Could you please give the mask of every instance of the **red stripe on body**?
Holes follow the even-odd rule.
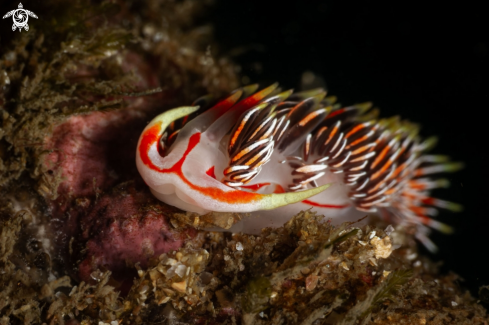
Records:
[[[317,207],[327,208],[336,209],[342,209],[347,207],[350,205],[339,205],[321,204],[313,201],[307,200],[303,200],[302,203],[310,205]]]
[[[149,156],[149,151],[152,145],[156,144],[159,140],[161,132],[161,123],[155,125],[144,132],[142,136],[139,148],[139,154],[142,162],[152,170],[162,173],[174,173],[185,183],[191,188],[205,195],[221,202],[230,203],[249,203],[260,199],[263,195],[259,194],[236,190],[224,191],[218,188],[198,186],[190,182],[183,173],[182,167],[187,157],[200,141],[201,133],[195,133],[190,137],[187,148],[182,157],[171,168],[159,168],[152,162]]]
[[[328,119],[338,115],[346,111],[346,108],[342,108],[331,112],[327,117]]]
[[[208,175],[214,178],[215,180],[216,178],[215,173],[214,169],[215,171],[215,166],[213,166],[207,170],[206,173]]]

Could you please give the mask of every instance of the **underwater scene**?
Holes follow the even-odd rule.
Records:
[[[10,1],[1,2],[0,47],[0,324],[120,325],[125,324],[313,324],[489,324],[489,276],[485,182],[489,177],[484,149],[489,63],[489,27],[481,5],[465,3],[456,7],[446,6],[315,0],[308,2],[198,0]]]

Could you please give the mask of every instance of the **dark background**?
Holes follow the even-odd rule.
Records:
[[[461,213],[441,212],[438,219],[455,227],[453,236],[434,233],[431,237],[440,248],[440,252],[430,257],[437,261],[444,261],[443,272],[452,270],[466,280],[461,283],[476,295],[480,285],[489,285],[489,226],[487,189],[488,185],[487,133],[489,129],[487,114],[488,110],[489,42],[489,21],[483,3],[460,2],[455,6],[448,2],[439,2],[440,5],[418,6],[410,2],[292,1],[240,1],[218,0],[212,14],[220,54],[233,55],[233,59],[243,67],[242,74],[254,82],[268,82],[279,81],[283,87],[298,88],[303,73],[308,70],[324,78],[330,94],[336,95],[344,105],[371,100],[380,108],[382,117],[398,115],[422,125],[421,135],[425,136],[438,135],[440,140],[433,153],[450,155],[454,161],[465,161],[466,167],[460,172],[446,175],[452,187],[435,192],[440,198],[464,204],[465,210]]]

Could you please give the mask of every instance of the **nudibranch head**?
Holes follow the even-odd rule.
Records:
[[[296,212],[313,207],[328,217],[341,216],[352,210],[371,212],[386,211],[400,222],[412,223],[418,226],[417,236],[428,246],[432,246],[426,236],[427,226],[448,232],[449,227],[430,218],[436,214],[436,207],[458,210],[459,205],[430,197],[428,192],[434,188],[447,186],[447,180],[432,180],[426,175],[460,169],[461,164],[448,162],[447,157],[424,154],[436,143],[433,137],[421,143],[416,125],[396,118],[378,119],[378,110],[370,110],[372,104],[366,103],[345,107],[335,104],[335,97],[326,97],[326,92],[320,89],[297,93],[282,91],[275,84],[257,92],[257,85],[243,87],[213,106],[208,96],[198,100],[191,106],[177,108],[167,111],[153,119],[144,130],[139,140],[136,158],[137,167],[144,180],[158,199],[185,210],[203,214],[210,211],[235,212],[248,212],[268,210],[287,206]]]
[[[166,131],[176,120],[184,117],[198,110],[199,106],[180,107],[166,112],[158,116],[150,122],[141,135],[138,145],[136,162],[141,175],[156,197],[167,203],[189,211],[204,213],[211,211],[234,212],[247,212],[272,209],[289,204],[299,202],[324,190],[328,185],[310,189],[306,191],[275,194],[264,194],[246,191],[228,185],[215,178],[224,171],[226,156],[221,147],[223,138],[229,130],[229,120],[233,120],[235,115],[247,110],[260,102],[277,86],[264,90],[237,103],[244,92],[240,90],[231,96],[200,116],[187,123],[184,128],[178,131],[178,137],[171,147],[167,148],[167,141],[176,137],[173,133],[168,136]]]

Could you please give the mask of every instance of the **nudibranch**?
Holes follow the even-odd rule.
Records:
[[[259,92],[257,85],[246,86],[235,91],[228,97],[212,105],[210,96],[199,99],[192,106],[180,107],[165,112],[153,119],[142,132],[137,147],[136,160],[138,171],[157,199],[184,210],[204,214],[211,211],[230,212],[252,212],[258,216],[243,224],[239,230],[246,232],[256,232],[266,226],[280,226],[298,211],[312,208],[328,218],[355,219],[367,213],[381,213],[389,216],[397,223],[415,224],[417,237],[429,248],[433,246],[427,237],[429,227],[448,232],[449,227],[431,218],[437,214],[437,208],[460,210],[460,205],[431,197],[430,189],[448,186],[448,181],[443,179],[433,180],[427,175],[458,170],[462,164],[449,162],[447,157],[425,154],[437,141],[433,138],[422,141],[418,138],[418,126],[398,118],[378,119],[378,109],[372,109],[369,102],[341,108],[334,96],[326,97],[326,92],[321,89],[295,93],[291,90],[283,91],[275,83]]]

